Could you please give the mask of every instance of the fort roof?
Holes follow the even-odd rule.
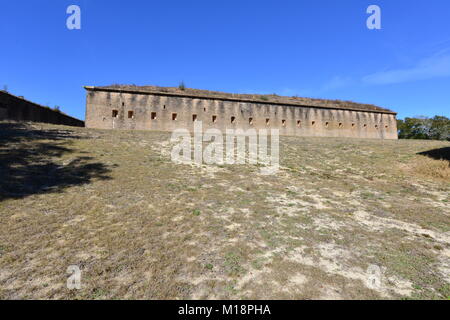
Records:
[[[389,109],[382,108],[371,104],[365,104],[348,101],[310,98],[281,96],[274,94],[269,95],[265,94],[238,94],[188,88],[181,89],[176,87],[143,86],[129,85],[111,85],[97,87],[85,86],[85,90],[145,94],[193,98],[212,99],[216,100],[231,101],[266,104],[312,107],[322,108],[361,111],[381,113],[397,114]]]

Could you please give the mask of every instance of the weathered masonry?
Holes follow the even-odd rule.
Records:
[[[0,91],[0,121],[3,120],[26,121],[49,123],[63,125],[83,127],[85,123],[82,121],[59,112],[27,100],[22,97],[15,96],[5,91]]]
[[[376,106],[351,102],[291,97],[282,97],[275,95],[255,95],[233,94],[192,89],[185,89],[145,86],[146,87],[116,85],[105,87],[87,87],[86,126],[90,128],[111,129],[125,129],[171,131],[178,128],[193,130],[195,121],[201,121],[205,130],[209,128],[228,129],[279,129],[281,135],[343,137],[389,139],[397,139],[396,113]]]

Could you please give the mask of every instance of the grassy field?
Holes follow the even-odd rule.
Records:
[[[7,299],[287,299],[450,299],[450,143],[434,141],[392,141],[327,138],[280,137],[280,170],[277,175],[263,176],[255,165],[194,166],[174,164],[170,158],[170,133],[127,131],[107,131],[36,124],[32,125],[0,123],[0,299]],[[82,272],[82,290],[69,290],[66,286],[68,265],[78,265]],[[381,269],[380,282],[375,286],[368,284],[370,277],[369,267],[375,265]]]

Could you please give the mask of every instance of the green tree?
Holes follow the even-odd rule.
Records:
[[[431,119],[431,124],[429,132],[430,138],[430,139],[439,140],[446,140],[450,141],[450,119],[444,116],[435,116],[435,117]]]
[[[430,119],[430,118],[425,117],[405,118],[404,120],[398,120],[397,122],[399,137],[401,139],[422,139],[445,140],[450,140],[450,119],[444,116],[436,116]]]

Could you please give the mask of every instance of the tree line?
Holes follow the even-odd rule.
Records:
[[[415,139],[438,140],[445,140],[450,141],[450,119],[444,116],[436,116],[432,118],[420,116],[421,117],[410,118],[406,118],[403,120],[397,120],[397,125],[399,137],[401,139]]]

